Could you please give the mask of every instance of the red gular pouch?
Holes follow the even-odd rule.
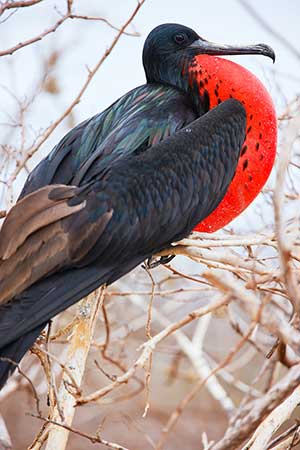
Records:
[[[242,147],[237,170],[225,196],[217,208],[205,219],[195,227],[194,231],[205,232],[213,232],[225,226],[245,210],[261,191],[267,180],[274,164],[277,140],[277,123],[275,109],[271,97],[261,82],[249,71],[236,63],[222,58],[209,55],[197,55],[189,70],[191,83],[198,83],[200,97],[209,98],[209,109],[214,108],[223,101],[233,97],[238,100],[245,106],[247,117],[246,138]]]

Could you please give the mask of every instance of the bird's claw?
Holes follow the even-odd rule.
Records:
[[[162,256],[157,259],[158,258],[151,257],[146,260],[144,265],[142,267],[149,270],[157,267],[160,265],[164,265],[170,262],[175,256],[176,255],[170,255],[168,256]]]

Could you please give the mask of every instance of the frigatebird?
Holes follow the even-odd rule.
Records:
[[[29,176],[18,201],[7,215],[0,233],[0,387],[4,383],[19,361],[51,318],[102,285],[112,283],[154,254],[186,236],[197,226],[208,231],[221,227],[242,211],[255,197],[268,177],[274,160],[276,136],[275,115],[271,100],[260,82],[245,69],[216,55],[239,54],[261,54],[275,59],[274,51],[266,45],[240,46],[217,45],[202,38],[190,28],[176,24],[163,24],[154,29],[145,40],[143,60],[147,83],[126,94],[103,112],[82,123],[69,132]],[[230,190],[234,182],[243,184],[242,189]],[[219,212],[208,225],[202,226],[219,208]],[[244,185],[243,174],[247,175],[248,188]]]

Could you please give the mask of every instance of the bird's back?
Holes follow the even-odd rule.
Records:
[[[134,89],[122,97],[101,113],[96,115],[80,124],[73,129],[57,144],[46,158],[42,160],[29,176],[24,186],[20,198],[44,186],[52,184],[83,185],[102,172],[114,162],[122,157],[143,152],[147,149],[196,119],[197,115],[188,96],[172,87],[155,84],[146,84]]]

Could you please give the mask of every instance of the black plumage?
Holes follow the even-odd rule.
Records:
[[[19,201],[7,217],[0,235],[0,358],[0,387],[4,384],[9,373],[15,368],[5,358],[18,362],[50,319],[104,283],[110,284],[154,254],[190,233],[194,226],[211,213],[223,198],[234,175],[245,134],[246,120],[244,107],[237,100],[228,100],[206,114],[198,99],[194,100],[189,91],[183,92],[183,80],[177,88],[152,82],[130,92],[105,111],[80,125],[66,135],[45,160],[41,162],[28,178]],[[173,39],[175,30],[172,24],[171,34],[165,37]],[[186,62],[189,51],[180,56]]]
[[[188,95],[170,86],[165,86],[158,84],[147,84],[139,87],[126,94],[103,112],[80,124],[69,132],[50,153],[47,158],[42,160],[29,176],[20,197],[48,184],[66,184],[81,185],[86,183],[92,179],[94,175],[98,176],[115,161],[129,154],[139,154],[194,120],[201,115],[204,111],[199,112],[194,108],[192,100]]]

